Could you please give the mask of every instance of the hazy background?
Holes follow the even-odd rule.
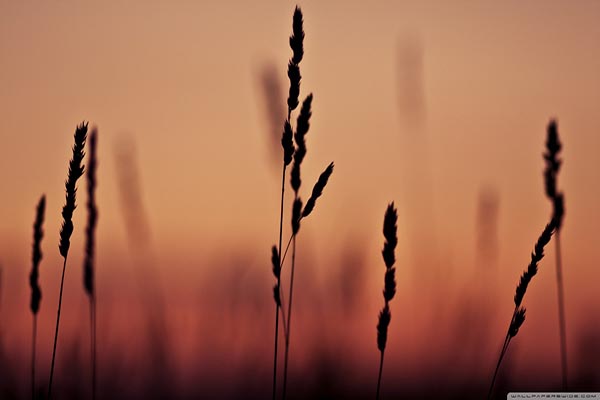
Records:
[[[382,390],[405,387],[432,374],[451,383],[481,381],[484,394],[512,309],[513,290],[552,208],[543,191],[543,149],[548,119],[557,118],[564,151],[558,186],[566,193],[566,215],[562,233],[570,370],[582,387],[599,390],[598,367],[587,344],[599,339],[598,248],[600,149],[600,3],[596,1],[345,1],[301,1],[305,19],[305,57],[301,64],[301,97],[314,92],[313,113],[302,174],[304,198],[328,162],[335,161],[335,171],[312,216],[302,223],[299,246],[290,390],[300,396],[299,379],[337,394],[345,386],[321,371],[356,376],[351,386],[375,389],[378,357],[375,324],[383,300],[382,221],[387,202],[394,200],[398,208],[397,296],[394,300]],[[57,248],[67,168],[76,124],[86,119],[99,128],[97,279],[101,385],[120,364],[144,383],[149,358],[176,394],[204,379],[246,377],[256,393],[270,393],[274,311],[269,247],[277,240],[280,169],[279,136],[285,112],[291,19],[295,1],[109,1],[97,4],[68,1],[42,2],[0,0],[0,263],[2,270],[0,302],[0,340],[15,380],[22,380],[20,395],[26,396],[31,324],[28,281],[34,208],[42,192],[47,195],[38,349],[41,386],[50,358],[61,263]],[[525,390],[557,388],[560,380],[553,242],[525,299],[527,319],[504,366],[513,387]],[[86,372],[88,348],[87,301],[81,284],[85,195],[81,181],[67,276],[57,366],[66,368],[78,361]],[[223,397],[249,389],[241,383],[218,390]],[[57,390],[73,387],[61,373],[56,377]]]

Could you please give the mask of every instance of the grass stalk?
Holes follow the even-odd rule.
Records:
[[[298,156],[297,150],[294,146],[294,140],[293,133],[290,121],[292,111],[297,108],[300,89],[300,82],[301,78],[299,64],[303,57],[303,41],[304,37],[302,12],[299,7],[296,7],[293,14],[292,33],[289,39],[289,44],[293,54],[292,58],[288,61],[288,76],[290,83],[287,104],[288,108],[287,119],[284,125],[284,131],[282,137],[282,145],[284,149],[284,161],[282,179],[282,191],[280,213],[279,238],[277,266],[274,265],[274,272],[276,268],[277,285],[274,290],[274,294],[277,308],[281,309],[284,327],[285,340],[286,344],[283,385],[283,398],[285,398],[285,394],[287,379],[287,365],[289,334],[289,322],[290,314],[288,310],[288,320],[286,325],[284,312],[281,300],[281,282],[280,275],[283,263],[281,255],[282,245],[283,219],[283,211],[286,167],[291,163],[293,157],[295,161]],[[276,386],[277,366],[278,326],[279,314],[277,311],[276,320],[273,383],[273,400],[276,396]],[[295,190],[295,199],[297,196],[297,190]],[[290,297],[289,301],[291,306],[292,298]],[[292,284],[290,284],[290,290],[292,290]]]
[[[385,240],[382,255],[385,264],[386,270],[384,277],[384,288],[383,292],[384,302],[384,307],[380,312],[377,327],[377,344],[381,355],[379,369],[376,396],[376,400],[379,399],[383,366],[384,355],[387,341],[388,329],[391,319],[391,314],[389,304],[395,295],[396,291],[395,270],[395,249],[397,245],[397,212],[392,201],[387,207],[384,218],[383,232]]]
[[[292,255],[288,303],[287,326],[287,330],[285,338],[284,370],[283,375],[283,380],[282,399],[286,399],[289,352],[291,329],[291,320],[292,312],[293,294],[295,270],[296,244],[296,237],[300,227],[300,223],[302,206],[302,202],[298,195],[297,191],[295,191],[295,197],[292,214]]]
[[[30,307],[33,317],[32,336],[31,385],[32,399],[35,399],[36,353],[37,331],[37,316],[39,309],[42,295],[39,283],[39,267],[43,254],[41,248],[41,243],[44,234],[43,227],[46,200],[43,194],[36,209],[36,216],[33,228],[32,265],[32,269],[29,278],[29,282],[31,289],[31,298]]]
[[[568,390],[567,342],[566,335],[566,321],[564,303],[564,292],[562,272],[561,245],[560,247],[560,230],[557,230],[555,237],[556,255],[556,270],[557,292],[559,324],[560,345],[561,353],[561,365],[563,392]]]
[[[289,298],[288,305],[287,328],[285,344],[284,366],[283,381],[282,398],[285,399],[286,397],[288,368],[289,350],[291,327],[292,304],[293,294],[294,273],[295,269],[295,254],[296,240],[294,235],[293,243],[291,272],[290,279]]]
[[[376,394],[376,399],[379,399],[380,393],[381,380],[383,367],[384,355],[384,351],[380,352],[380,360],[379,367],[378,380]]]
[[[31,370],[31,398],[35,400],[35,388],[36,356],[36,351],[37,329],[37,316],[35,313],[33,316],[32,343],[32,347]]]
[[[97,391],[97,363],[96,340],[96,300],[94,296],[89,302],[90,326],[90,342],[92,377],[92,399],[95,400]]]
[[[557,186],[557,178],[563,161],[558,157],[562,147],[559,137],[556,120],[551,120],[547,128],[546,152],[543,155],[546,165],[544,172],[544,179],[546,195],[552,204],[552,218],[557,222],[555,243],[556,247],[556,275],[557,291],[558,313],[559,331],[561,362],[562,390],[568,391],[567,354],[566,323],[564,301],[564,290],[560,238],[560,233],[565,212],[564,203],[564,197],[563,193],[558,191]]]
[[[51,399],[52,389],[56,352],[59,329],[60,318],[62,305],[62,299],[64,283],[64,279],[66,267],[67,257],[64,257],[64,260],[62,272],[60,289],[59,298],[59,302],[57,312],[57,316],[53,346],[53,351],[52,356],[50,376],[48,390],[48,399]]]
[[[526,310],[521,306],[528,287],[532,279],[538,273],[538,264],[544,256],[544,248],[550,241],[557,226],[557,220],[553,218],[548,223],[539,237],[534,247],[534,251],[531,254],[531,259],[526,270],[522,273],[514,295],[514,300],[515,306],[502,349],[500,353],[489,389],[487,399],[491,399],[497,375],[503,359],[508,350],[509,345],[511,341],[517,334],[525,319],[525,314]]]
[[[276,312],[275,327],[274,350],[273,372],[273,376],[272,399],[275,400],[277,389],[277,373],[278,351],[279,323],[279,310],[281,307],[281,282],[280,278],[281,262],[281,249],[282,245],[283,223],[284,202],[286,169],[287,165],[284,160],[282,171],[281,197],[280,206],[279,237],[279,241],[277,251],[277,260],[278,270],[276,274],[277,282],[276,287],[273,289],[277,292],[275,294]]]
[[[84,156],[84,150],[87,137],[87,133],[88,123],[83,123],[77,126],[74,137],[73,155],[69,163],[68,177],[65,183],[65,204],[62,211],[63,221],[60,233],[60,237],[59,250],[64,260],[62,272],[58,306],[52,358],[47,399],[51,399],[54,370],[58,337],[64,285],[64,280],[70,244],[70,239],[74,228],[72,219],[76,204],[77,180],[84,174],[84,167],[82,163]]]
[[[511,328],[514,324],[515,315],[518,309],[515,307],[507,333],[496,365],[493,376],[488,393],[487,399],[490,399],[493,391],[493,389],[497,376],[501,363],[508,349],[510,342],[511,338],[510,336]]]
[[[289,121],[292,109],[288,107],[288,119],[285,121],[281,141],[284,155],[283,160],[281,191],[280,210],[279,233],[279,238],[278,247],[273,249],[272,260],[273,268],[273,272],[277,280],[276,286],[274,288],[274,297],[276,305],[274,352],[273,383],[272,396],[273,400],[276,398],[277,384],[278,341],[279,323],[279,310],[281,310],[285,336],[287,339],[287,333],[284,310],[282,306],[281,279],[281,273],[282,263],[281,254],[283,230],[284,207],[286,168],[291,163],[295,151],[293,141],[293,133],[291,125]]]
[[[93,128],[90,135],[88,143],[89,147],[89,156],[88,169],[86,174],[87,180],[87,187],[88,197],[87,201],[88,219],[86,229],[85,255],[83,267],[83,280],[84,288],[89,300],[90,326],[90,358],[92,377],[92,399],[96,400],[96,372],[97,368],[96,351],[96,302],[95,279],[94,257],[95,253],[95,231],[98,217],[98,213],[95,199],[97,156],[97,129]]]

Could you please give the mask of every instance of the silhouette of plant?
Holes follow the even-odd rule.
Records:
[[[87,135],[88,123],[82,122],[76,129],[74,136],[73,156],[69,164],[68,177],[65,183],[66,195],[65,204],[62,211],[63,221],[60,233],[60,237],[59,250],[64,260],[62,272],[55,333],[52,358],[48,391],[48,399],[51,399],[52,388],[56,351],[59,329],[64,283],[64,279],[70,243],[70,239],[74,228],[72,220],[73,214],[76,207],[76,185],[77,181],[82,175],[85,169],[82,163],[84,156],[84,151]]]
[[[284,152],[279,233],[279,247],[273,246],[271,250],[272,271],[277,281],[273,291],[274,300],[276,304],[275,342],[272,397],[276,397],[277,362],[279,311],[281,309],[285,340],[285,347],[282,398],[286,396],[292,309],[296,248],[296,237],[300,228],[300,221],[311,214],[333,171],[334,166],[331,162],[320,176],[305,207],[299,194],[301,182],[300,166],[307,152],[305,138],[309,130],[313,95],[309,94],[303,102],[297,120],[295,133],[291,124],[291,112],[299,106],[300,84],[301,77],[299,65],[304,55],[303,42],[304,36],[302,11],[297,5],[293,15],[292,32],[289,41],[293,54],[288,63],[288,75],[290,86],[287,102],[288,108],[288,116],[285,122],[281,141]],[[284,253],[282,253],[283,210],[285,186],[285,176],[286,168],[292,162],[290,181],[294,194],[291,223],[292,231]],[[284,308],[281,284],[281,273],[287,252],[293,242],[287,320]]]
[[[529,284],[538,271],[538,264],[544,256],[544,248],[549,242],[556,228],[556,220],[552,219],[546,226],[535,245],[534,250],[531,254],[531,260],[527,268],[523,273],[516,288],[514,299],[515,306],[505,339],[494,373],[488,393],[488,399],[490,399],[492,394],[493,388],[500,365],[507,351],[512,338],[516,336],[525,319],[525,309],[521,305]]]
[[[35,396],[36,344],[37,334],[37,315],[39,311],[42,294],[39,284],[39,266],[43,256],[41,248],[41,242],[44,235],[43,226],[46,202],[45,195],[42,195],[36,208],[36,215],[33,230],[32,261],[32,269],[29,278],[29,282],[31,289],[31,298],[30,307],[33,317],[32,341],[31,376],[31,382],[32,400]]]
[[[86,229],[85,255],[83,268],[84,274],[83,278],[84,288],[89,300],[90,326],[90,355],[92,374],[92,400],[96,398],[96,313],[96,302],[95,279],[94,261],[95,247],[95,229],[97,224],[98,214],[95,198],[96,180],[97,154],[97,129],[93,128],[90,134],[88,145],[89,145],[89,156],[88,169],[86,174],[87,180],[87,191],[88,197],[87,201],[88,219]]]
[[[293,21],[293,32],[290,38],[290,46],[293,51],[293,56],[288,65],[288,74],[290,81],[287,118],[284,124],[281,142],[283,150],[283,158],[281,192],[279,230],[279,238],[278,247],[273,246],[272,251],[272,256],[273,274],[276,279],[276,283],[273,290],[276,307],[273,373],[272,398],[276,399],[277,383],[277,375],[279,324],[279,311],[283,313],[281,287],[281,272],[282,262],[281,255],[284,209],[286,168],[292,162],[295,152],[293,141],[293,131],[290,123],[291,111],[297,107],[300,81],[300,75],[298,65],[302,58],[303,52],[302,43],[304,36],[302,29],[302,17],[300,9],[296,8]],[[283,315],[284,333],[286,340],[288,336],[285,326],[285,315]]]
[[[384,218],[383,232],[385,239],[384,245],[382,253],[386,269],[384,277],[384,286],[383,295],[385,303],[383,308],[380,312],[377,327],[377,345],[380,352],[380,362],[376,395],[376,399],[379,399],[381,381],[384,357],[387,339],[388,329],[391,319],[391,315],[389,303],[393,298],[396,292],[395,269],[394,265],[395,261],[395,249],[397,245],[397,212],[392,201],[387,207]]]
[[[546,147],[547,152],[543,154],[546,165],[544,173],[545,189],[546,195],[552,203],[553,208],[552,217],[556,222],[555,242],[556,254],[556,273],[559,327],[561,362],[562,384],[563,391],[568,391],[567,357],[566,321],[564,303],[564,291],[562,269],[561,247],[560,242],[560,233],[565,210],[564,207],[564,197],[563,193],[557,190],[557,178],[562,162],[558,157],[558,153],[561,151],[562,145],[559,139],[556,120],[551,120],[548,125]]]

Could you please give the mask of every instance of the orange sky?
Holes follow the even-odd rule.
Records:
[[[503,326],[510,313],[513,289],[535,241],[551,211],[543,192],[542,157],[546,125],[551,117],[557,118],[564,147],[559,186],[565,191],[567,211],[563,236],[568,313],[575,319],[583,306],[600,306],[590,281],[597,281],[600,161],[596,153],[600,147],[600,24],[600,1],[375,1],[303,1],[306,34],[301,96],[314,92],[313,114],[304,169],[304,197],[326,164],[335,160],[335,171],[310,220],[303,223],[303,244],[314,263],[318,284],[328,283],[327,264],[340,258],[348,241],[358,240],[368,266],[368,315],[376,316],[384,269],[380,257],[382,219],[387,201],[396,200],[399,216],[398,278],[400,290],[410,293],[419,265],[432,266],[454,294],[474,279],[477,201],[484,186],[498,195],[497,297],[503,303],[497,324]],[[259,74],[268,66],[276,67],[284,98],[288,86],[286,71],[293,1],[141,1],[86,3],[65,0],[58,2],[0,1],[0,259],[10,286],[2,304],[27,307],[26,280],[35,203],[43,192],[48,196],[42,279],[48,279],[44,307],[52,307],[60,255],[56,250],[72,134],[77,123],[86,120],[99,127],[99,269],[99,287],[111,293],[113,275],[124,259],[131,260],[119,194],[116,153],[124,140],[135,143],[144,206],[151,234],[153,259],[165,286],[195,288],[186,276],[216,276],[212,261],[224,252],[253,255],[251,266],[269,280],[268,248],[277,238],[279,171],[270,158],[269,123]],[[533,286],[529,306],[554,312],[553,249],[549,249],[543,272]],[[75,292],[79,283],[84,215],[84,191],[80,189],[68,290]],[[531,311],[531,326],[555,325]],[[135,273],[121,272],[125,281]]]

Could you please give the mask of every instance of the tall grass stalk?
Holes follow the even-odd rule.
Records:
[[[290,286],[288,308],[287,328],[285,346],[284,369],[283,398],[285,398],[287,383],[287,369],[288,365],[292,310],[294,275],[295,270],[296,242],[296,238],[300,228],[301,220],[309,216],[314,209],[317,199],[321,196],[326,185],[334,170],[334,163],[332,162],[326,168],[319,177],[313,188],[311,196],[304,207],[301,199],[296,191],[296,194],[292,210],[292,233],[288,243],[288,247],[292,242],[292,263],[290,277]]]
[[[377,343],[380,354],[380,358],[376,397],[377,400],[379,399],[384,357],[387,339],[388,327],[391,320],[391,315],[389,303],[393,298],[396,292],[395,269],[394,265],[395,261],[395,249],[397,245],[397,212],[392,201],[387,207],[384,218],[383,232],[385,239],[384,246],[382,250],[382,254],[386,269],[384,277],[384,286],[383,295],[385,304],[379,315],[377,330]]]
[[[292,227],[292,255],[288,301],[287,330],[285,344],[283,390],[282,399],[286,398],[288,368],[292,313],[294,280],[295,274],[296,248],[296,238],[300,228],[300,221],[302,217],[302,208],[303,204],[299,194],[299,190],[301,185],[300,166],[307,152],[305,140],[305,136],[308,132],[310,126],[309,122],[311,115],[312,93],[304,100],[297,122],[296,129],[294,136],[295,148],[291,173],[291,185],[294,192],[294,198],[291,223]],[[302,16],[300,11],[297,7],[294,16],[294,33],[297,29],[296,26],[299,22],[301,32]]]
[[[84,171],[84,167],[82,164],[87,133],[88,124],[84,122],[77,126],[74,136],[73,156],[69,163],[68,177],[65,183],[66,194],[65,197],[65,204],[62,211],[63,221],[60,233],[59,251],[64,260],[62,272],[58,306],[52,358],[47,398],[51,400],[53,378],[60,319],[64,284],[64,280],[71,236],[74,228],[72,219],[74,211],[76,207],[76,185],[77,181],[82,175]]]
[[[559,158],[558,155],[562,147],[558,134],[557,124],[555,120],[551,120],[547,129],[546,153],[543,154],[546,165],[544,173],[545,191],[547,196],[553,205],[552,217],[557,223],[555,236],[556,256],[556,273],[559,327],[561,362],[562,388],[564,392],[568,390],[567,350],[566,327],[566,322],[564,302],[564,292],[561,251],[560,238],[560,233],[565,210],[564,207],[564,197],[563,193],[557,190],[557,178],[562,162]]]
[[[89,145],[89,154],[88,169],[86,174],[87,180],[87,193],[88,197],[87,201],[88,219],[86,229],[86,234],[85,255],[83,269],[84,273],[83,280],[85,290],[89,300],[90,330],[90,357],[92,376],[92,399],[95,400],[96,396],[97,363],[96,352],[96,300],[94,259],[95,251],[95,231],[97,223],[98,215],[95,197],[96,181],[97,153],[97,129],[93,128],[90,134],[88,145]]]
[[[291,124],[291,114],[293,110],[297,108],[300,89],[300,82],[301,78],[299,66],[303,56],[303,42],[304,36],[302,14],[300,8],[296,7],[293,14],[292,33],[289,39],[289,44],[293,54],[288,63],[288,76],[290,83],[287,104],[287,118],[284,125],[284,129],[281,142],[284,150],[284,161],[282,171],[282,185],[281,194],[278,249],[273,248],[273,271],[277,280],[276,286],[274,288],[274,297],[276,304],[276,316],[274,360],[272,398],[276,399],[277,383],[278,340],[279,310],[281,310],[283,319],[284,329],[284,335],[286,342],[286,350],[289,333],[289,321],[286,325],[282,302],[281,281],[282,258],[281,257],[283,228],[283,217],[286,169],[296,155],[296,151],[293,141],[293,132]],[[285,397],[285,384],[286,380],[284,371],[284,395]],[[275,251],[276,249],[277,261],[275,263]]]
[[[501,363],[507,351],[511,341],[517,334],[521,326],[525,320],[525,314],[526,310],[521,305],[529,284],[538,271],[538,264],[544,256],[544,248],[549,242],[556,228],[556,220],[552,219],[547,225],[538,239],[531,254],[531,259],[527,268],[523,273],[516,288],[514,299],[515,306],[508,329],[491,382],[487,398],[490,399],[492,395],[495,382]]]
[[[283,228],[286,169],[291,162],[295,152],[293,141],[293,132],[290,121],[291,117],[291,112],[297,107],[300,87],[300,78],[299,64],[303,56],[303,43],[304,33],[302,29],[302,15],[300,9],[296,7],[293,18],[293,29],[289,41],[293,54],[292,58],[288,64],[288,76],[290,81],[289,94],[287,102],[288,106],[287,119],[285,122],[281,142],[284,154],[283,159],[280,210],[279,233],[278,248],[273,247],[272,252],[272,258],[273,272],[276,279],[276,284],[274,288],[274,298],[276,305],[273,374],[272,399],[275,400],[277,391],[277,375],[279,324],[279,312],[282,311],[285,337],[287,342],[288,333],[283,312],[281,286],[281,272],[282,262],[281,255]]]
[[[31,289],[31,298],[30,307],[33,316],[32,339],[31,377],[31,389],[32,399],[35,398],[36,347],[37,335],[37,316],[39,309],[42,295],[39,283],[39,266],[43,256],[41,248],[41,243],[44,233],[43,228],[46,200],[43,194],[36,208],[36,215],[33,230],[32,263],[32,269],[29,278],[29,282]]]

